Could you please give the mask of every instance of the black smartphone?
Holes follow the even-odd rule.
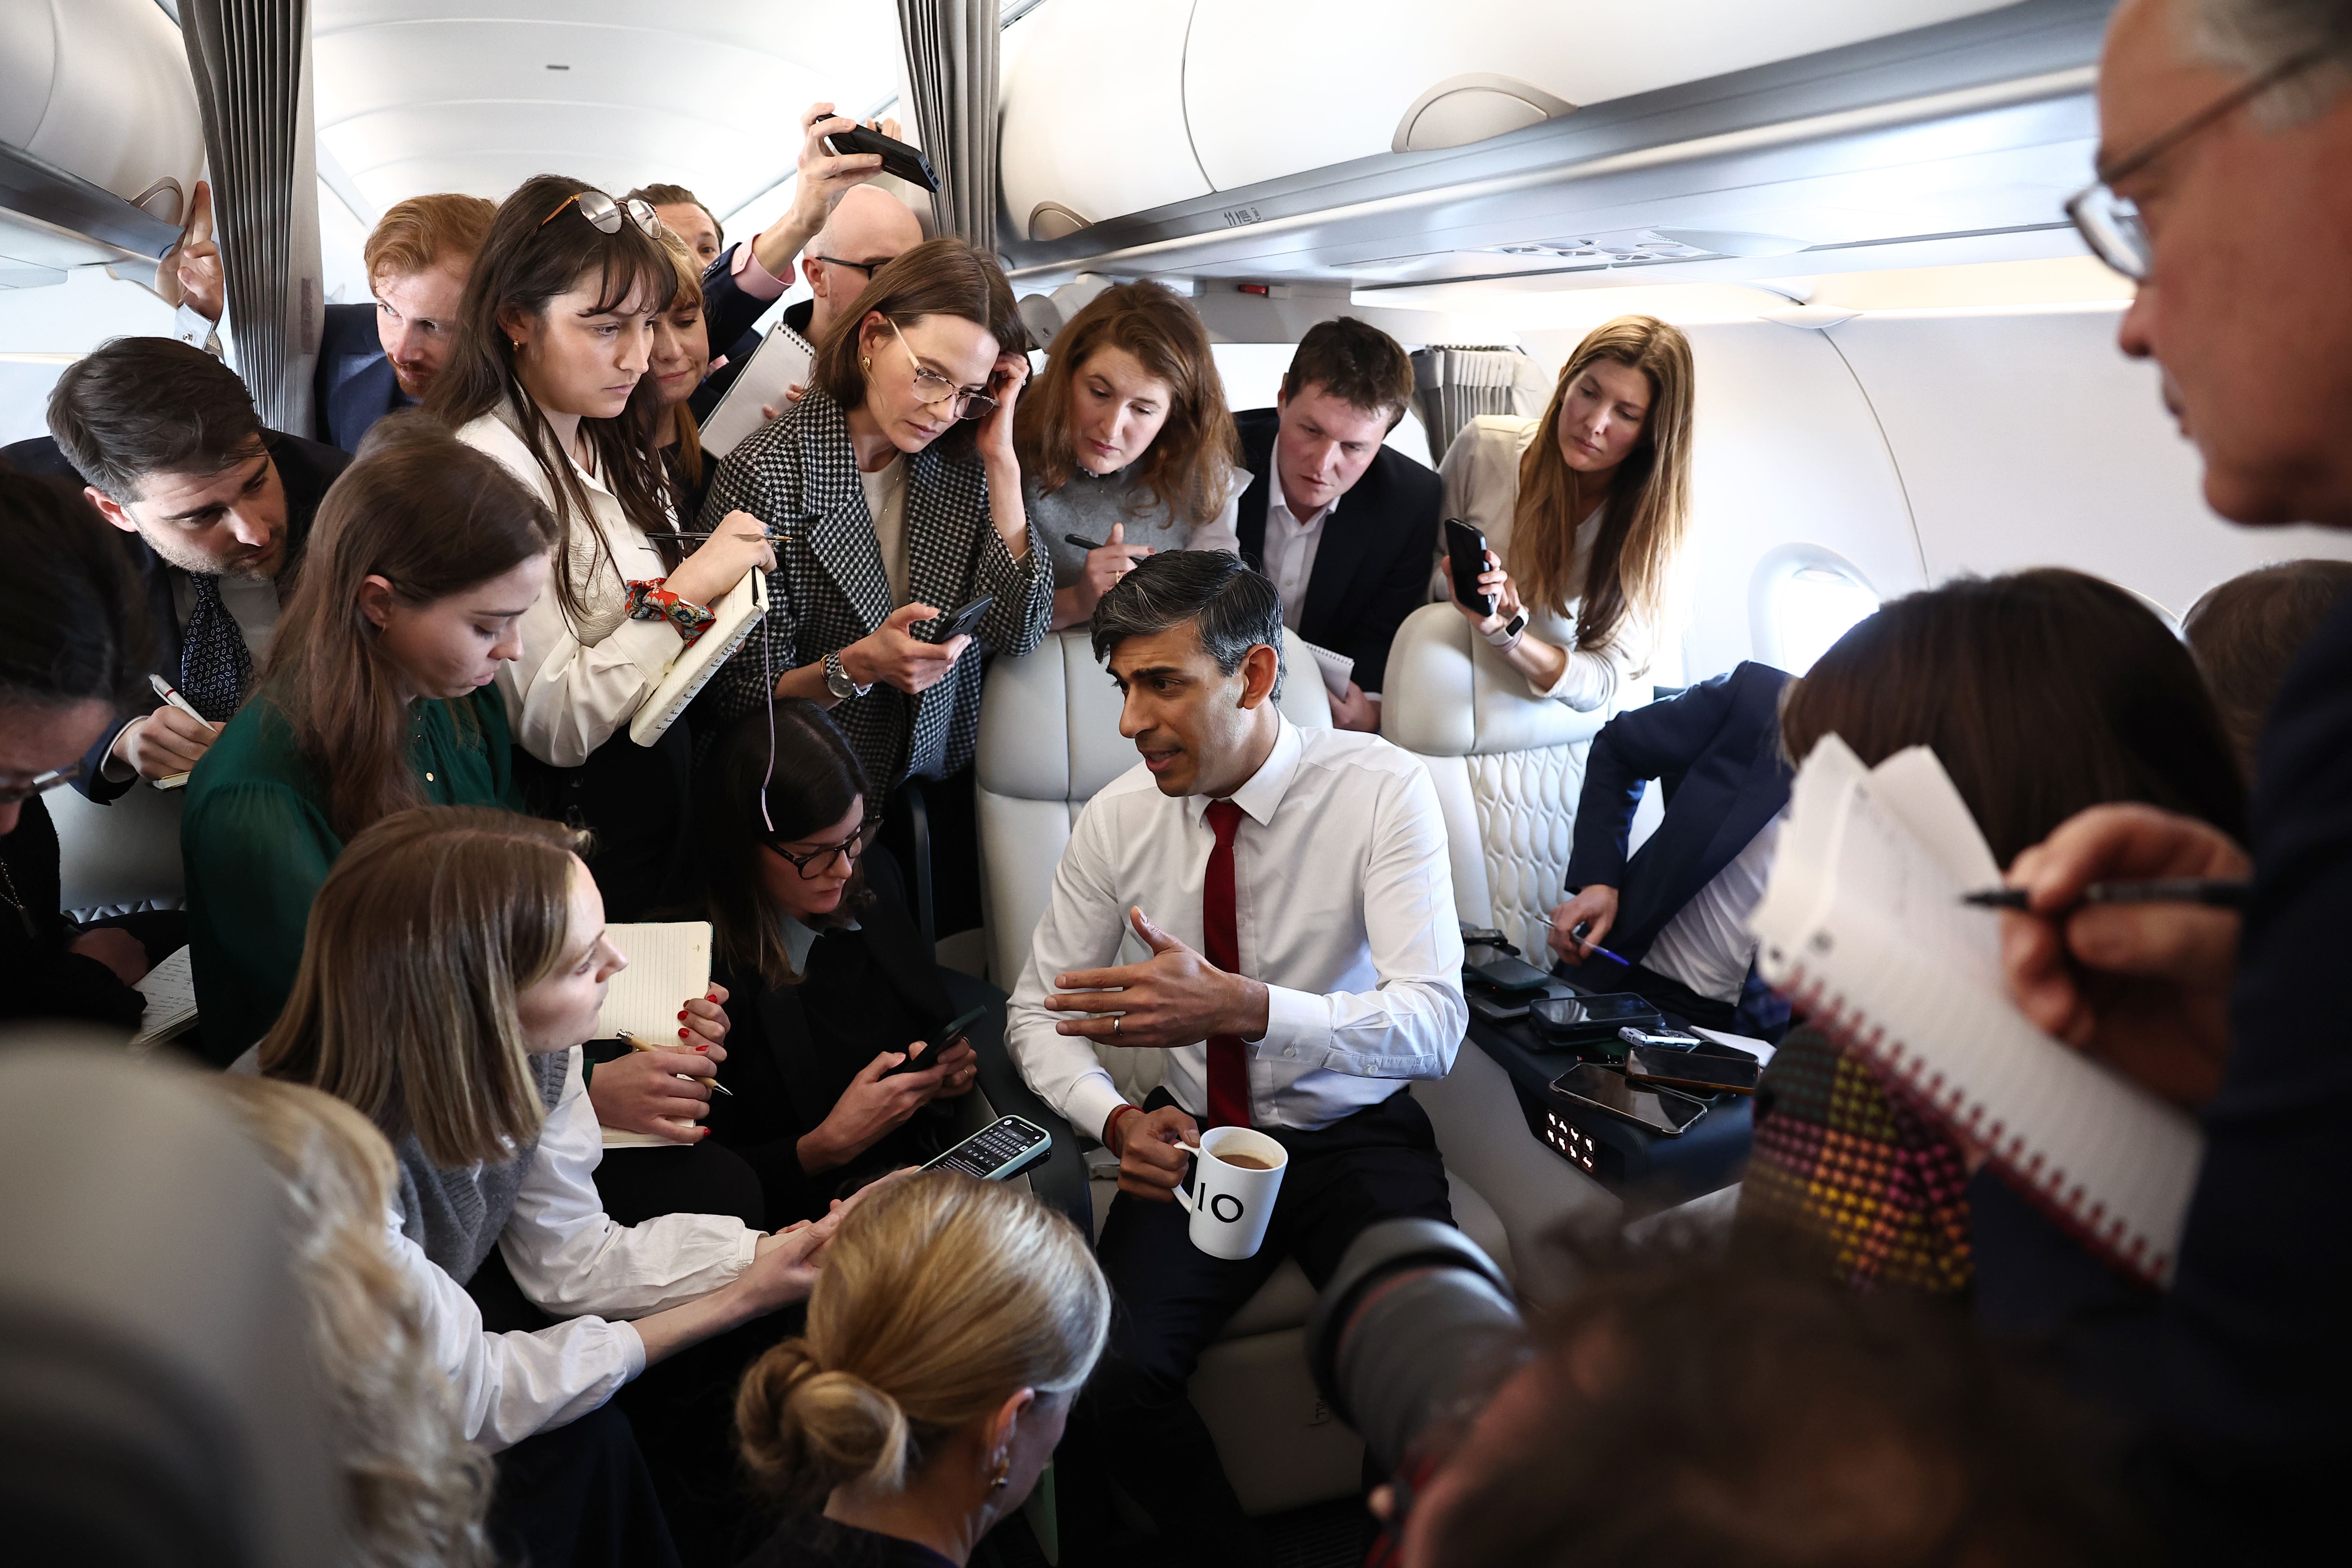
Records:
[[[1656,1132],[1676,1137],[1707,1111],[1706,1104],[1668,1089],[1637,1086],[1615,1069],[1584,1062],[1552,1081],[1549,1091],[1573,1105],[1597,1110]]]
[[[1495,614],[1495,597],[1480,591],[1478,579],[1486,570],[1486,542],[1483,532],[1463,520],[1448,518],[1444,521],[1446,543],[1455,597],[1464,605],[1482,608],[1485,615]]]
[[[1750,1095],[1756,1093],[1762,1069],[1759,1064],[1656,1046],[1636,1045],[1628,1049],[1624,1070],[1627,1079],[1639,1083],[1661,1083],[1679,1088]]]
[[[1512,1003],[1473,993],[1466,998],[1470,1009],[1479,1016],[1497,1024],[1519,1021],[1528,1016],[1529,1007],[1525,1002]]]
[[[1052,1138],[1045,1129],[1016,1116],[1006,1116],[923,1165],[925,1170],[955,1169],[985,1180],[1003,1180],[1049,1154]]]
[[[974,1023],[987,1012],[987,1004],[982,1004],[935,1030],[927,1049],[919,1055],[909,1057],[899,1064],[885,1072],[884,1077],[927,1069],[940,1052],[950,1047]]]
[[[937,617],[929,625],[940,628],[928,639],[935,644],[943,644],[957,637],[971,634],[996,600],[992,595],[983,595],[943,617]]]
[[[921,150],[862,125],[852,130],[829,133],[824,140],[829,150],[835,154],[880,154],[883,171],[935,194],[940,188],[938,176]]]
[[[1491,989],[1509,994],[1540,992],[1549,984],[1550,975],[1518,958],[1496,952],[1492,957],[1475,963],[1465,963],[1465,973],[1473,980]]]
[[[1619,1032],[1629,1026],[1646,1030],[1656,1027],[1663,1022],[1654,1004],[1634,993],[1548,997],[1531,1004],[1531,1017],[1538,1033],[1549,1044],[1575,1047],[1588,1056],[1598,1055],[1612,1059],[1621,1058],[1627,1046]]]

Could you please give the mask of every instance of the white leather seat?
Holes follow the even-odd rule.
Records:
[[[1049,904],[1054,873],[1078,813],[1092,795],[1137,763],[1133,745],[1118,733],[1120,697],[1079,629],[1052,635],[1027,658],[998,658],[991,668],[982,706],[977,759],[977,791],[991,980],[1009,992],[1028,958],[1032,935]],[[1202,1357],[1190,1388],[1245,1510],[1258,1515],[1352,1494],[1360,1487],[1361,1443],[1320,1404],[1306,1369],[1302,1327],[1315,1293],[1297,1263],[1286,1259]],[[1312,658],[1296,634],[1286,632],[1282,712],[1301,727],[1328,728],[1328,706]],[[1464,1231],[1509,1268],[1506,1227],[1485,1198],[1458,1178],[1450,1184],[1454,1214]],[[1160,1080],[1159,1054],[1097,1048],[1123,1091],[1139,1103]],[[1089,1188],[1097,1234],[1115,1191],[1115,1179],[1095,1179]],[[1146,956],[1130,935],[1122,950],[1122,963]]]
[[[178,908],[184,900],[184,886],[179,832],[185,790],[159,791],[142,782],[108,805],[94,805],[69,787],[53,790],[43,797],[60,839],[61,907],[85,919],[149,908]]]

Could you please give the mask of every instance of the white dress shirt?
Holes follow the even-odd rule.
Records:
[[[587,610],[577,626],[566,617],[552,583],[523,616],[519,626],[523,650],[518,661],[500,665],[497,678],[515,739],[529,753],[553,766],[576,766],[630,721],[687,645],[668,620],[628,618],[625,582],[665,578],[670,570],[651,541],[625,514],[617,497],[575,461],[572,465],[592,506],[592,519],[574,519],[570,560],[555,568],[570,572]],[[556,500],[547,478],[521,437],[500,412],[479,416],[457,432],[457,438],[495,458],[553,510]],[[602,533],[612,561],[600,566],[583,522]]]
[[[1270,460],[1267,508],[1261,555],[1263,572],[1275,584],[1281,599],[1285,625],[1297,631],[1325,525],[1339,505],[1338,498],[1309,518],[1299,519],[1287,505],[1277,462]]]
[[[1702,996],[1734,1004],[1739,999],[1759,941],[1748,929],[1748,917],[1760,900],[1769,876],[1782,817],[1776,815],[1662,930],[1640,962],[1654,973],[1676,980]]]
[[[1335,730],[1302,731],[1283,721],[1267,762],[1231,797],[1244,814],[1234,844],[1237,937],[1241,973],[1268,985],[1268,1027],[1246,1047],[1253,1124],[1311,1131],[1391,1097],[1402,1080],[1445,1076],[1467,1026],[1445,826],[1434,788],[1418,760],[1376,735]],[[1126,912],[1134,904],[1169,934],[1202,952],[1203,883],[1215,833],[1204,820],[1209,796],[1166,797],[1140,764],[1097,794],[1081,813],[1056,871],[1054,894],[1008,1007],[1008,1047],[1030,1087],[1082,1132],[1097,1137],[1122,1097],[1087,1039],[1055,1034],[1059,1015],[1042,1006],[1056,974],[1150,957],[1132,938]],[[1179,1103],[1197,1116],[1206,1107],[1206,1044],[1168,1049],[1164,1083]]]
[[[624,1228],[607,1215],[593,1182],[603,1140],[582,1076],[580,1049],[572,1048],[560,1103],[551,1111],[499,1245],[522,1293],[546,1311],[570,1320],[537,1331],[484,1332],[479,1310],[466,1290],[404,1234],[397,1199],[387,1215],[387,1245],[421,1303],[428,1346],[454,1389],[467,1437],[495,1451],[598,1408],[646,1365],[643,1342],[625,1320],[683,1304],[730,1282],[751,1264],[760,1235],[731,1215],[667,1215]]]

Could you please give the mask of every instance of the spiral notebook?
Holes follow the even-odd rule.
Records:
[[[654,746],[709,680],[759,625],[767,605],[766,573],[750,570],[716,605],[714,621],[693,645],[682,651],[656,689],[644,701],[630,723],[629,735],[637,745]]]
[[[1985,1153],[2007,1179],[2114,1265],[2156,1286],[2169,1286],[2204,1143],[2200,1129],[2186,1112],[2036,1029],[2011,1002],[1999,967],[1997,914],[1961,904],[1962,890],[1998,884],[1999,869],[1968,809],[1930,750],[1912,747],[1870,770],[1833,735],[1819,742],[1798,773],[1768,890],[1751,917],[1762,975],[1833,1038],[1862,1054],[1896,1090]]]

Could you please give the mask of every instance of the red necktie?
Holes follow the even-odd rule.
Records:
[[[1202,926],[1206,956],[1213,964],[1229,973],[1239,973],[1234,843],[1244,811],[1231,800],[1212,800],[1205,816],[1216,837],[1205,872]],[[1207,1040],[1208,1123],[1211,1127],[1251,1124],[1247,1058],[1244,1043],[1237,1036],[1213,1036]]]

